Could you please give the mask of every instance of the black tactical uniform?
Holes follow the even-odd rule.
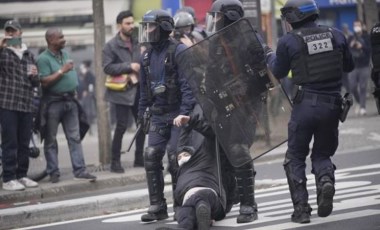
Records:
[[[292,26],[293,30],[281,38],[278,43],[276,54],[269,55],[271,69],[276,78],[282,78],[288,75],[289,70],[292,70],[292,81],[299,89],[297,95],[293,100],[293,108],[291,118],[288,124],[288,147],[284,163],[284,167],[294,208],[293,214],[291,218],[294,223],[310,223],[311,208],[308,202],[308,193],[306,185],[306,158],[309,153],[309,144],[314,137],[313,147],[311,152],[312,172],[315,176],[317,192],[318,216],[325,217],[331,214],[333,207],[333,197],[335,193],[335,179],[334,175],[335,167],[331,160],[338,146],[338,128],[342,102],[340,94],[343,72],[352,71],[354,67],[352,57],[346,40],[343,34],[338,30],[328,27],[315,25],[315,21],[319,15],[319,11],[314,0],[288,0],[281,10],[283,16]]]
[[[152,10],[145,14],[139,30],[139,39],[140,43],[148,43],[152,46],[143,55],[141,62],[140,85],[140,95],[138,118],[142,121],[143,114],[148,110],[151,115],[150,122],[148,145],[144,153],[144,162],[149,192],[150,206],[147,214],[142,215],[141,220],[145,222],[160,220],[168,218],[167,207],[166,200],[164,196],[163,164],[162,160],[166,151],[168,155],[169,167],[169,171],[172,177],[173,192],[174,191],[176,182],[176,170],[178,166],[176,160],[177,140],[180,132],[180,128],[173,126],[173,119],[179,115],[188,115],[192,110],[195,103],[191,90],[186,82],[182,72],[179,69],[175,59],[179,52],[187,48],[186,46],[168,38],[174,27],[174,22],[171,16],[165,10]],[[175,209],[176,203],[173,204]]]
[[[372,63],[373,65],[372,72],[371,76],[375,86],[374,96],[376,101],[378,112],[380,115],[380,23],[377,23],[371,30],[371,35],[370,33],[371,38],[372,54]]]

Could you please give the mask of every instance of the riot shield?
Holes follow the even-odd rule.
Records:
[[[247,19],[241,19],[182,52],[177,57],[178,66],[184,73],[196,99],[203,110],[205,118],[209,121],[219,140],[222,147],[233,166],[239,167],[261,156],[274,148],[287,141],[287,123],[290,117],[291,107],[288,99],[277,80],[270,76],[265,61],[263,47],[252,27]]]

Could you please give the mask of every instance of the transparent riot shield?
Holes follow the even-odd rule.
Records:
[[[241,166],[259,157],[287,141],[287,124],[290,117],[291,107],[288,99],[277,80],[270,76],[266,66],[263,48],[261,43],[247,19],[242,19],[185,50],[177,56],[178,65],[184,73],[197,101],[203,110],[204,115],[212,126],[220,143],[232,165],[236,167]]]

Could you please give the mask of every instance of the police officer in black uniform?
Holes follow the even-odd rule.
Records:
[[[380,113],[380,23],[378,22],[371,30],[370,36],[372,49],[372,65],[373,65],[371,77],[373,81],[375,86],[375,90],[373,94],[375,98],[378,111],[379,115]]]
[[[309,223],[312,210],[308,202],[308,192],[306,187],[305,162],[306,158],[309,153],[309,144],[313,137],[314,141],[311,153],[312,172],[315,176],[317,191],[318,216],[325,217],[331,214],[333,207],[333,197],[335,193],[335,179],[334,175],[335,167],[331,160],[338,146],[338,128],[342,102],[340,94],[343,72],[349,72],[353,70],[354,66],[347,42],[343,34],[339,31],[333,28],[317,25],[314,21],[318,18],[319,10],[314,0],[288,0],[281,10],[282,16],[291,25],[293,30],[281,38],[278,43],[276,54],[268,52],[267,58],[273,74],[278,78],[286,77],[291,69],[293,83],[299,88],[293,100],[293,108],[290,120],[288,124],[288,147],[285,158],[284,165],[294,209],[291,220],[297,223]]]
[[[233,167],[230,163],[223,160],[225,154],[221,154],[222,166],[222,175],[224,187],[226,189],[227,201],[226,213],[231,207],[234,196],[234,188],[231,184],[231,180],[236,180],[238,190],[240,205],[239,215],[237,217],[237,223],[246,223],[251,222],[257,219],[257,205],[255,201],[254,187],[255,173],[254,166],[252,161],[239,167]],[[208,33],[212,34],[226,27],[240,19],[244,16],[244,10],[241,2],[237,0],[217,0],[212,5],[208,13],[206,29]],[[224,59],[228,62],[229,49],[231,46],[227,43],[239,42],[239,39],[230,40],[221,36],[220,41],[214,41],[210,40],[210,58],[214,60]],[[233,67],[229,68],[230,64],[218,64],[220,65],[211,66],[208,72],[219,76],[216,79],[228,78],[234,75]],[[240,143],[241,140],[234,140],[236,148],[231,148],[231,152],[226,154],[226,155],[239,157],[239,155],[249,155],[249,143]],[[211,80],[212,84],[206,80],[206,87],[209,93],[210,92],[219,87],[219,82]],[[241,47],[240,51],[234,53],[239,53],[243,56],[248,53],[247,50],[252,47]],[[250,56],[245,58],[245,60],[250,60],[250,62],[254,62],[255,57]],[[235,31],[238,34],[242,31]],[[264,60],[264,56],[262,56],[262,60]],[[213,97],[212,92],[210,97]],[[252,130],[253,134],[256,131]]]
[[[193,34],[195,24],[194,19],[190,13],[183,11],[179,11],[173,16],[175,28],[173,37],[178,41],[183,42],[185,45],[190,46],[194,44],[199,41]]]
[[[174,22],[172,17],[164,10],[153,10],[147,12],[140,23],[139,38],[140,43],[149,43],[151,48],[145,51],[142,57],[141,63],[140,84],[140,96],[138,117],[140,122],[147,110],[151,113],[148,145],[144,153],[144,160],[149,193],[150,205],[147,214],[142,215],[141,220],[145,222],[164,219],[168,218],[166,199],[164,197],[163,188],[164,190],[163,167],[162,158],[167,150],[169,163],[169,171],[172,177],[173,192],[175,187],[176,181],[175,174],[178,167],[176,159],[177,141],[180,132],[180,128],[173,126],[173,119],[179,115],[188,115],[192,110],[195,103],[191,90],[185,80],[185,78],[178,68],[175,58],[177,54],[187,47],[169,38],[169,35],[174,28]]]

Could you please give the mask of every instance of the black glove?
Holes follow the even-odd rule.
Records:
[[[140,114],[137,118],[136,124],[138,128],[139,127],[142,126],[144,124],[144,120],[143,116],[140,116]]]
[[[274,52],[268,45],[264,44],[264,47],[263,47],[265,55],[266,57],[269,53],[270,54]]]

